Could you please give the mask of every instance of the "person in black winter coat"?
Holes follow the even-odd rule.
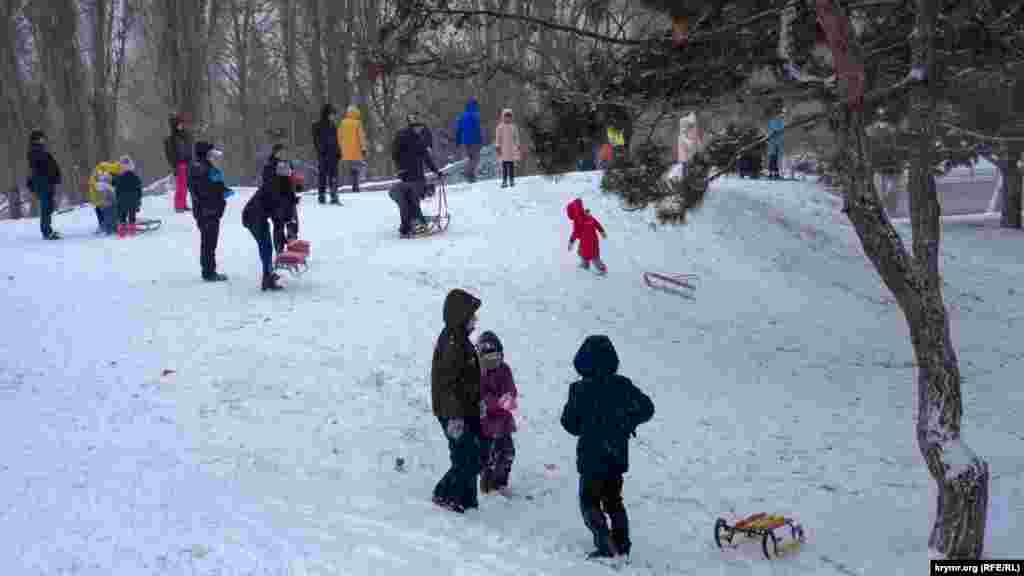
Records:
[[[325,203],[325,190],[329,188],[331,195],[331,204],[339,204],[337,193],[338,163],[341,158],[341,151],[337,135],[336,108],[330,104],[326,104],[322,107],[320,120],[313,125],[314,145],[318,153],[319,167],[319,187],[318,200],[321,204]]]
[[[213,145],[204,141],[200,141],[195,144],[195,158],[191,167],[191,195],[193,214],[200,232],[200,261],[203,280],[211,282],[228,280],[226,276],[217,272],[215,254],[218,242],[220,222],[226,207],[226,196],[230,193],[223,180],[223,173],[213,164],[220,155],[220,151],[214,149]]]
[[[38,199],[40,207],[40,229],[43,238],[53,240],[60,239],[61,235],[52,229],[52,216],[55,206],[56,186],[61,183],[62,179],[60,168],[53,156],[46,149],[46,138],[43,132],[35,129],[30,135],[30,146],[27,156],[30,172],[28,186]]]
[[[273,248],[276,253],[283,251],[287,236],[298,236],[298,227],[297,212],[294,208],[298,201],[298,197],[290,180],[289,181],[289,191],[286,196],[291,202],[291,211],[283,218],[275,217],[275,214],[282,214],[282,212],[276,212],[270,216],[272,227]],[[286,148],[284,144],[278,143],[273,145],[271,154],[262,168],[260,187],[272,187],[277,185],[278,171],[280,162],[286,162]],[[290,164],[289,165],[289,178],[292,172]]]
[[[272,245],[269,221],[275,222],[275,232],[294,220],[296,216],[296,197],[291,179],[291,166],[287,161],[279,160],[275,167],[273,176],[268,177],[265,169],[263,184],[246,204],[242,213],[242,222],[256,240],[262,265],[262,290],[280,290],[279,276],[273,272],[272,259]]]
[[[424,195],[426,180],[424,166],[430,168],[439,178],[443,176],[433,161],[427,137],[424,133],[425,127],[417,122],[414,115],[410,115],[408,126],[397,133],[392,145],[392,157],[399,170],[399,182],[392,186],[388,195],[398,204],[400,213],[400,235],[407,236],[426,227],[425,219],[420,208],[420,201]]]
[[[627,378],[617,374],[619,359],[610,339],[602,334],[586,337],[574,359],[574,367],[583,379],[572,384],[561,417],[561,424],[568,433],[577,437],[577,470],[580,475],[579,492],[580,506],[585,525],[592,532],[596,549],[588,556],[607,557],[629,554],[631,549],[626,510],[622,500],[623,475],[628,471],[628,440],[638,426],[653,418],[654,406],[650,398],[642,392]],[[609,532],[606,514],[612,520]]]
[[[134,163],[130,156],[124,155],[119,161],[122,167],[122,172],[112,178],[112,183],[115,190],[117,214],[117,220],[119,227],[128,226],[130,232],[134,233],[137,213],[141,207],[142,181],[136,173]]]
[[[477,476],[481,470],[481,424],[480,385],[481,369],[479,359],[470,338],[477,322],[477,312],[482,304],[481,300],[461,289],[453,289],[446,295],[442,312],[445,325],[435,343],[431,366],[431,398],[433,414],[437,417],[448,444],[451,466],[433,490],[433,503],[459,513],[478,507]]]

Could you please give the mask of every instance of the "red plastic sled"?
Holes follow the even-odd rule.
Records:
[[[679,295],[691,299],[695,299],[693,292],[696,290],[696,283],[699,277],[694,274],[686,274],[668,275],[651,272],[644,272],[643,277],[645,284],[650,288]]]
[[[310,253],[310,243],[305,240],[293,240],[286,243],[285,250],[278,254],[274,264],[275,269],[279,269],[286,270],[294,276],[299,276],[309,270],[308,258]]]

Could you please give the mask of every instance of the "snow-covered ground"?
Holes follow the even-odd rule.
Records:
[[[248,189],[229,201],[217,258],[230,283],[209,285],[199,280],[198,238],[190,215],[172,214],[166,197],[144,198],[144,216],[165,219],[160,231],[133,239],[97,238],[91,208],[55,217],[63,242],[42,241],[35,220],[0,223],[4,328],[0,341],[0,552],[10,574],[558,574],[596,574],[609,569],[581,560],[591,545],[577,506],[573,440],[558,425],[577,348],[586,334],[606,332],[618,347],[623,372],[654,398],[657,413],[634,440],[625,493],[635,545],[628,573],[749,575],[922,574],[935,493],[913,438],[916,387],[906,326],[832,199],[810,183],[716,181],[705,207],[683,228],[654,227],[650,212],[628,213],[597,191],[598,173],[523,179],[510,191],[493,182],[451,188],[452,225],[445,235],[411,241],[397,239],[397,209],[384,193],[345,195],[342,208],[302,203],[302,233],[313,242],[313,270],[277,294],[259,292],[256,245],[239,220]],[[993,477],[987,551],[993,558],[1024,555],[1015,527],[1024,512],[1024,451],[1021,329],[1024,325],[1022,235],[981,223],[952,223],[943,229],[945,292],[964,378],[964,437],[990,464]],[[481,509],[460,517],[431,507],[430,490],[447,466],[446,445],[429,407],[429,363],[446,291],[459,286],[481,296],[480,326],[501,336],[521,394],[513,488],[533,500],[481,497]],[[713,545],[713,521],[762,511],[795,516],[810,538],[797,554],[768,563],[755,543],[722,552]],[[610,233],[601,248],[611,274],[602,278],[575,268],[563,206],[579,194]],[[643,270],[700,274],[696,302],[650,289],[640,279]]]

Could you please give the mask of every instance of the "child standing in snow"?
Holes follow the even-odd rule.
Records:
[[[134,161],[126,155],[121,157],[120,162],[122,169],[121,173],[114,177],[112,183],[115,189],[117,212],[117,228],[119,236],[123,237],[126,233],[132,235],[136,234],[136,214],[140,207],[142,191],[142,181],[135,172]]]
[[[654,406],[650,398],[642,392],[627,378],[617,374],[619,360],[610,339],[603,335],[593,335],[586,338],[574,358],[573,364],[581,379],[572,384],[561,417],[561,424],[568,433],[577,437],[577,470],[580,475],[579,488],[580,507],[585,524],[592,533],[596,549],[588,554],[588,558],[628,555],[631,549],[627,514],[622,499],[623,476],[628,470],[628,440],[638,426],[653,418]],[[608,519],[612,522],[609,532]]]
[[[114,233],[116,225],[117,200],[116,196],[116,192],[112,182],[112,175],[108,172],[102,172],[97,175],[96,192],[97,203],[96,207],[98,218],[100,222],[98,231],[103,234],[110,235]]]
[[[502,343],[492,331],[486,331],[481,334],[477,346],[481,367],[480,395],[481,399],[482,456],[483,468],[480,480],[480,489],[484,495],[496,490],[501,491],[507,488],[510,471],[515,455],[515,447],[511,436],[516,430],[515,420],[512,413],[516,408],[517,392],[510,367],[504,362]]]
[[[502,188],[515,186],[515,163],[521,160],[520,141],[518,127],[513,121],[513,111],[507,108],[502,111],[502,117],[496,129],[495,143],[502,169]]]
[[[585,209],[580,198],[576,198],[567,207],[567,214],[572,223],[572,233],[569,240],[568,248],[570,252],[576,239],[580,242],[578,253],[581,259],[581,267],[588,270],[592,260],[601,274],[607,273],[607,268],[600,257],[598,234],[607,240],[607,235],[598,220],[592,216],[589,210]]]

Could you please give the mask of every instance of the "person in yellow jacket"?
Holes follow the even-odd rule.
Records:
[[[113,190],[111,183],[113,177],[119,175],[123,169],[119,161],[105,161],[99,163],[94,169],[88,181],[87,196],[87,201],[95,207],[98,223],[97,234],[112,233],[115,224],[112,219],[112,208],[115,204]]]
[[[345,116],[338,127],[338,140],[342,149],[342,157],[343,169],[351,175],[352,181],[352,192],[359,192],[359,175],[364,164],[367,147],[360,112],[356,106],[352,105],[348,108]]]

